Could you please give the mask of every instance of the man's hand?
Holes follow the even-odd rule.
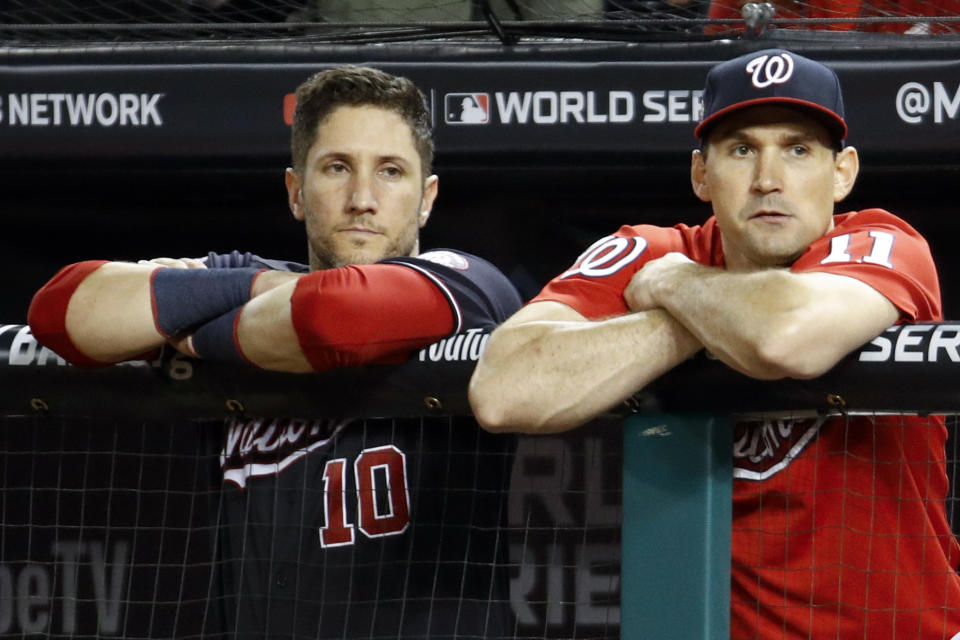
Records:
[[[179,352],[191,358],[197,358],[199,357],[193,347],[192,340],[192,334],[187,334],[168,339],[167,343]]]
[[[624,299],[627,305],[633,312],[646,311],[662,307],[657,298],[657,292],[666,286],[670,286],[671,276],[675,274],[677,270],[696,264],[682,253],[672,252],[646,263],[633,277],[624,291]]]
[[[206,269],[207,265],[200,260],[192,258],[184,258],[176,259],[161,257],[148,260],[139,260],[137,264],[146,265],[157,265],[170,268],[191,269]]]
[[[796,378],[805,379],[822,375],[846,354],[878,334],[897,320],[899,312],[892,302],[867,284],[854,278],[824,272],[794,273],[783,267],[737,272],[693,263],[678,253],[670,253],[643,266],[632,278],[624,292],[624,301],[633,312],[662,309],[692,334],[711,353],[728,365],[746,375],[760,379]]]
[[[293,280],[295,280],[303,275],[284,271],[268,270],[258,275],[254,281],[251,291],[251,298],[255,297]],[[191,258],[181,258],[177,259],[162,257],[137,261],[141,265],[154,265],[171,268],[186,269],[208,269],[207,265],[199,259]]]

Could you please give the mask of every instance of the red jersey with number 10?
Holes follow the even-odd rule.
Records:
[[[732,548],[731,639],[896,638],[900,640],[960,638],[960,549],[946,518],[945,501],[948,490],[945,455],[946,430],[942,419],[910,416],[881,416],[819,419],[788,418],[764,419],[737,424],[734,435],[734,492]],[[811,245],[790,268],[795,272],[829,272],[862,280],[889,299],[905,321],[941,321],[939,282],[927,243],[911,226],[884,210],[871,209],[834,216],[835,229]],[[720,232],[713,217],[702,226],[627,226],[591,246],[570,269],[551,281],[533,301],[558,300],[591,320],[628,313],[623,293],[632,276],[649,261],[679,251],[698,263],[723,268],[724,262]]]

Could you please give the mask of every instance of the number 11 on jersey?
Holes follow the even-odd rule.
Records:
[[[873,240],[870,253],[861,257],[858,262],[875,264],[887,267],[894,268],[890,260],[894,244],[894,236],[887,232],[872,230],[868,232]],[[843,234],[831,238],[829,255],[821,261],[821,264],[853,262],[854,258],[849,251],[851,240],[851,234]]]

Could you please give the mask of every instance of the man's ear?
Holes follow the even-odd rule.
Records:
[[[691,157],[691,167],[690,174],[692,187],[695,194],[702,202],[711,202],[711,196],[709,186],[706,179],[705,157],[702,151],[698,150],[693,150]]]
[[[438,193],[438,187],[439,179],[437,175],[431,175],[424,181],[423,193],[420,210],[418,218],[418,224],[420,228],[424,227],[428,220]]]
[[[856,148],[848,146],[837,152],[835,160],[834,181],[834,202],[840,202],[851,192],[859,172],[859,157]]]
[[[288,167],[285,172],[285,183],[288,195],[288,205],[295,219],[301,221],[305,218],[302,209],[302,201],[303,197],[302,188],[302,177],[292,168]]]

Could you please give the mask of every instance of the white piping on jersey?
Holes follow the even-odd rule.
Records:
[[[405,266],[416,270],[424,275],[434,283],[441,291],[447,299],[455,316],[455,327],[450,335],[458,334],[463,328],[463,315],[455,298],[447,286],[433,273],[417,265],[405,262],[398,262],[391,263]]]

